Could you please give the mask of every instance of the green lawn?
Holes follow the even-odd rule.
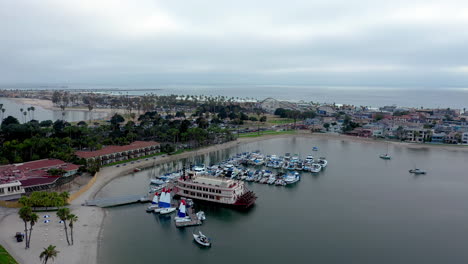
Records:
[[[291,119],[285,118],[283,119],[275,119],[267,120],[267,123],[274,124],[279,124],[294,123],[294,119]]]
[[[18,264],[18,262],[3,248],[4,247],[0,245],[0,263],[3,264]]]
[[[107,164],[102,167],[104,167],[113,166],[119,164],[128,163],[134,161],[143,159],[155,156],[157,156],[162,155],[167,153],[163,152],[160,152],[151,155],[143,156],[126,160],[119,161]]]
[[[275,135],[290,134],[294,134],[297,132],[293,130],[279,131],[268,130],[266,131],[261,131],[260,134],[258,132],[254,132],[242,134],[239,135],[240,138],[247,137],[259,137],[269,135]]]

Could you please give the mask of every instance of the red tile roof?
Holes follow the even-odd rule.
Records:
[[[0,183],[5,183],[17,180],[21,181],[23,186],[25,187],[29,186],[31,182],[35,184],[35,182],[45,182],[39,184],[44,184],[54,182],[58,177],[52,177],[53,180],[50,180],[51,176],[48,174],[48,170],[54,168],[59,168],[64,170],[68,172],[71,171],[78,170],[79,166],[74,164],[64,162],[64,161],[56,159],[44,159],[40,160],[22,163],[0,166]]]
[[[97,157],[110,154],[115,153],[143,148],[153,146],[157,146],[161,145],[157,142],[153,141],[136,141],[128,145],[120,146],[107,146],[99,150],[93,151],[78,151],[74,154],[81,158],[86,158]]]
[[[40,185],[45,185],[50,184],[55,182],[59,177],[43,177],[39,178],[30,178],[22,180],[20,180],[21,183],[23,187],[28,187]]]

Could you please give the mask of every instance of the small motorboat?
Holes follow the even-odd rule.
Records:
[[[132,171],[136,172],[140,172],[142,170],[140,168],[136,168]]]
[[[170,208],[164,208],[158,212],[161,214],[168,214],[172,213],[176,211],[176,208],[172,207],[168,207]]]
[[[310,168],[310,172],[315,173],[317,173],[321,171],[322,167],[321,165],[317,163],[313,163],[311,167]]]
[[[320,157],[317,162],[323,167],[321,168],[326,168],[328,163],[328,162],[325,157]]]
[[[390,160],[391,158],[392,157],[388,154],[381,154],[379,157],[382,159],[386,160]]]
[[[150,182],[150,184],[161,185],[167,183],[163,180],[159,179],[151,179]]]
[[[206,217],[204,212],[202,211],[200,211],[196,213],[197,218],[202,221],[206,220]]]
[[[206,247],[210,247],[211,245],[211,239],[207,237],[200,231],[199,230],[199,234],[193,234],[194,240],[199,244]]]
[[[419,169],[416,168],[414,169],[409,170],[409,172],[417,175],[424,174],[426,174],[426,171]]]
[[[287,185],[295,183],[299,181],[300,180],[300,176],[299,173],[295,172],[297,173],[289,173],[284,177],[284,181]]]

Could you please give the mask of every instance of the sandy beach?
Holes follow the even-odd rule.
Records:
[[[63,228],[63,224],[59,224],[55,212],[45,213],[39,213],[41,221],[34,227],[31,242],[31,249],[24,250],[24,243],[17,243],[13,237],[15,232],[24,231],[24,225],[17,215],[17,209],[0,208],[0,243],[21,263],[39,263],[39,255],[43,248],[51,244],[55,245],[60,252],[54,263],[65,263],[70,264],[89,263],[98,263],[98,250],[102,232],[105,210],[97,207],[88,207],[80,205],[87,200],[93,199],[100,191],[106,185],[116,178],[130,174],[136,167],[142,168],[173,161],[191,156],[204,154],[232,147],[238,145],[275,138],[300,137],[323,138],[333,140],[344,140],[352,142],[360,142],[370,144],[386,144],[386,141],[348,136],[328,134],[313,134],[307,131],[300,131],[296,134],[289,134],[247,138],[241,138],[235,141],[186,152],[174,156],[165,155],[159,156],[155,159],[143,160],[139,163],[129,164],[124,167],[104,167],[96,176],[96,181],[92,187],[71,203],[70,210],[80,218],[74,228],[75,245],[68,246],[65,239]],[[401,142],[391,142],[389,143],[412,148],[430,148],[453,151],[468,151],[468,147],[440,145],[414,144]],[[45,214],[50,215],[51,222],[47,224],[43,222]]]

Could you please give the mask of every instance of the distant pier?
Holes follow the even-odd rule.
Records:
[[[110,207],[124,205],[128,204],[144,202],[148,202],[149,200],[147,195],[127,195],[123,196],[105,198],[101,198],[92,200],[88,200],[82,205],[89,206],[106,207]]]

